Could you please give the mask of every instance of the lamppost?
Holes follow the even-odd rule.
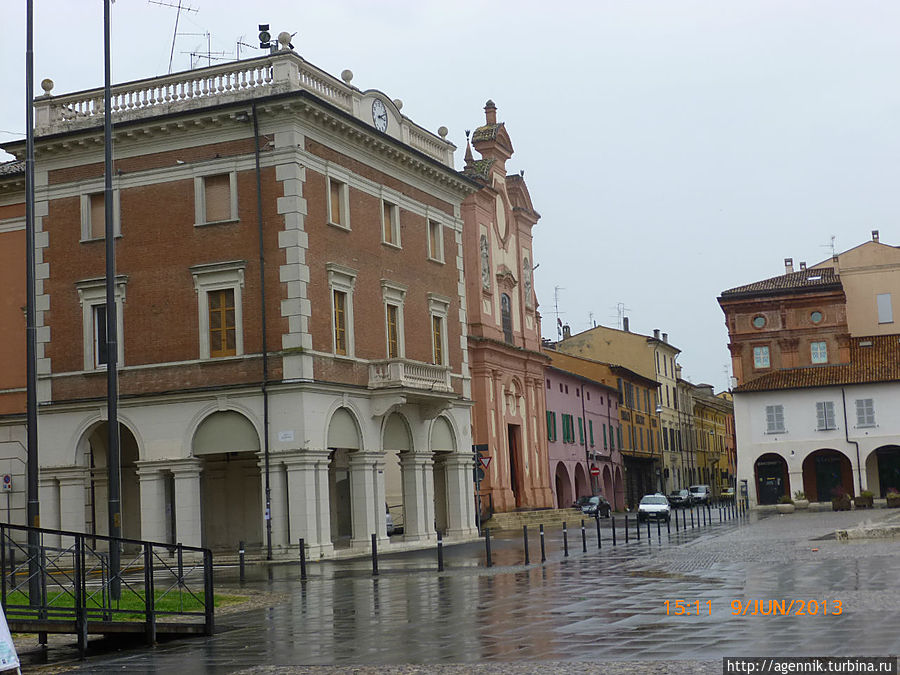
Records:
[[[665,486],[664,467],[664,456],[663,451],[661,417],[662,407],[660,402],[658,401],[655,409],[658,424],[657,429],[658,433],[657,444],[660,460],[660,465],[658,470],[659,476],[659,484],[660,492],[666,494]]]

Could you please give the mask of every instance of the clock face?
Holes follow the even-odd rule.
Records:
[[[386,131],[388,122],[386,107],[382,101],[378,99],[374,99],[372,106],[372,113],[374,125],[378,130],[382,132]]]

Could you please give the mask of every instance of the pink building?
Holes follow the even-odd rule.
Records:
[[[624,490],[621,478],[624,472],[619,443],[619,417],[617,392],[614,388],[554,367],[545,369],[549,457],[555,505],[559,508],[571,506],[577,497],[600,493],[606,497],[615,510],[624,509]]]

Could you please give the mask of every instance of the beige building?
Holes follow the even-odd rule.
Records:
[[[651,414],[655,414],[659,428],[657,435],[657,447],[662,449],[661,479],[659,483],[666,492],[682,486],[678,479],[683,450],[679,450],[678,433],[680,428],[677,389],[676,360],[681,351],[669,343],[667,334],[655,329],[652,336],[629,332],[626,318],[625,330],[599,326],[575,335],[564,332],[564,339],[558,343],[557,349],[561,352],[586,358],[620,365],[644,377],[656,382],[659,386]]]

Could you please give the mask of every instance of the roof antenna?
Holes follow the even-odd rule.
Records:
[[[170,58],[168,66],[168,73],[172,73],[172,66],[174,53],[175,41],[178,34],[178,25],[181,13],[183,12],[197,12],[200,10],[188,6],[184,4],[183,0],[178,0],[176,4],[165,2],[158,0],[147,0],[151,4],[156,4],[160,6],[175,8],[177,11],[175,24],[170,52]]]
[[[832,259],[835,255],[836,250],[835,247],[835,239],[836,239],[835,235],[831,235],[830,239],[830,243],[819,246],[825,248],[830,248]]]

